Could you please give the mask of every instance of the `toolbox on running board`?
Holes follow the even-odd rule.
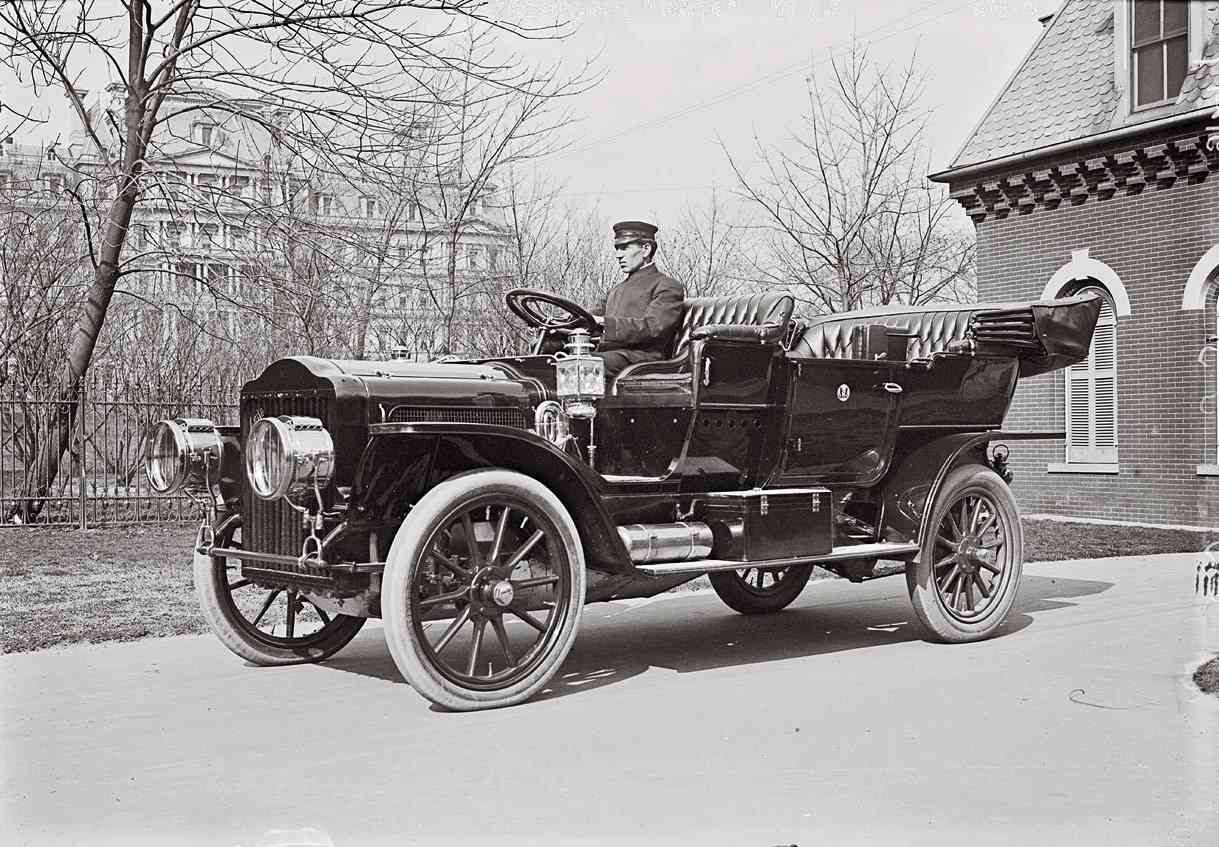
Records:
[[[710,493],[701,497],[695,514],[712,528],[713,540],[712,558],[740,561],[752,561],[821,555],[830,552],[833,546],[832,507],[829,490],[821,487],[810,488],[756,489]]]

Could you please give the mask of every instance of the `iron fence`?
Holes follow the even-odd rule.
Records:
[[[103,525],[194,520],[199,510],[184,496],[167,497],[153,492],[144,472],[143,453],[151,425],[161,418],[202,417],[221,425],[238,423],[238,406],[232,402],[156,399],[130,400],[97,384],[85,385],[76,404],[13,393],[0,393],[0,525],[7,526],[30,524],[72,526],[84,529]],[[77,407],[70,443],[53,480],[40,466],[36,456],[54,427],[71,415],[73,405]]]

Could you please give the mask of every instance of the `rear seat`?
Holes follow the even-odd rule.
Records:
[[[850,358],[853,332],[858,327],[878,324],[907,332],[912,336],[907,355],[908,359],[926,359],[947,349],[949,342],[965,339],[970,320],[974,313],[984,307],[977,304],[939,304],[932,306],[915,307],[905,306],[882,307],[815,317],[795,340],[788,355],[797,358]]]

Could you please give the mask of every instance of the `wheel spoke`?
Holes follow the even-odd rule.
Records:
[[[468,579],[471,577],[471,572],[459,565],[453,560],[436,550],[434,545],[427,555],[435,560],[461,578]]]
[[[1004,546],[1004,541],[1002,537],[997,535],[992,539],[990,539],[985,542],[979,542],[978,547],[982,549],[993,549],[997,551]]]
[[[936,543],[951,551],[956,552],[957,544],[952,540],[937,532]]]
[[[967,604],[966,611],[971,611],[975,610],[976,606],[975,598],[973,590],[973,583],[972,579],[966,578],[964,582],[965,595]]]
[[[419,604],[421,609],[426,609],[447,602],[453,601],[459,599],[467,594],[468,589],[464,587],[450,592],[437,595],[420,600]]]
[[[951,543],[956,543],[956,539],[963,537],[964,533],[957,521],[952,509],[949,509],[945,516],[948,524],[948,528],[950,533]]]
[[[470,652],[468,658],[466,671],[466,675],[472,677],[475,673],[478,657],[481,647],[487,621],[485,618],[480,618],[475,622],[474,629],[474,633]]]
[[[313,601],[309,600],[310,605],[313,607],[325,625],[329,625],[331,623],[331,619],[325,611]]]
[[[540,529],[534,532],[518,550],[514,552],[512,556],[504,567],[510,572],[533,548],[546,534]]]
[[[286,626],[286,638],[294,638],[295,621],[297,604],[300,602],[297,597],[296,592],[290,591],[287,595]]]
[[[954,562],[953,568],[947,575],[940,584],[940,590],[944,593],[948,592],[960,574],[959,565]]]
[[[976,572],[973,576],[973,580],[977,586],[984,599],[989,599],[991,595],[990,592],[981,576],[980,572]]]
[[[488,556],[487,561],[489,565],[494,566],[500,555],[505,534],[508,516],[511,508],[505,505],[500,514],[497,524],[491,550]]]
[[[554,576],[537,577],[523,580],[511,583],[515,589],[520,590],[537,587],[555,584],[561,580],[558,575],[552,575]]]
[[[997,519],[997,513],[995,510],[991,509],[985,523],[978,529],[977,534],[979,538],[985,535],[994,525]]]
[[[962,589],[959,569],[956,573],[955,585],[952,596],[951,605],[953,609],[959,609],[959,604],[961,596],[961,589]]]
[[[983,498],[977,497],[974,502],[974,507],[970,516],[969,523],[969,534],[981,534],[977,532],[978,523],[981,516],[982,510],[984,503]]]
[[[482,567],[482,560],[469,512],[464,512],[461,518],[462,527],[465,535],[467,547],[469,553],[471,566],[476,571]]]
[[[276,589],[270,594],[268,596],[262,606],[260,611],[255,619],[252,624],[256,627],[277,597],[283,592],[283,589]]]
[[[470,607],[466,606],[450,625],[437,643],[433,648],[433,652],[438,656],[460,629],[469,619],[471,615]]]
[[[497,615],[491,619],[495,633],[510,666],[515,666],[516,662],[515,658],[511,650],[508,634],[501,615]]]
[[[982,562],[981,567],[991,572],[997,576],[1001,575],[1002,572],[1001,569],[992,564],[986,562]]]
[[[546,626],[539,621],[527,612],[510,606],[507,610],[521,620],[527,623],[540,632],[546,632]]]
[[[956,554],[954,553],[946,556],[934,563],[933,568],[937,570],[952,564],[956,561]]]

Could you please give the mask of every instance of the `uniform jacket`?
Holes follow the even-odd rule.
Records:
[[[663,359],[670,355],[675,335],[681,321],[684,292],[683,285],[662,273],[652,263],[633,272],[609,291],[605,300],[594,313],[604,315],[604,334],[597,349],[601,351],[622,350],[632,363]]]

